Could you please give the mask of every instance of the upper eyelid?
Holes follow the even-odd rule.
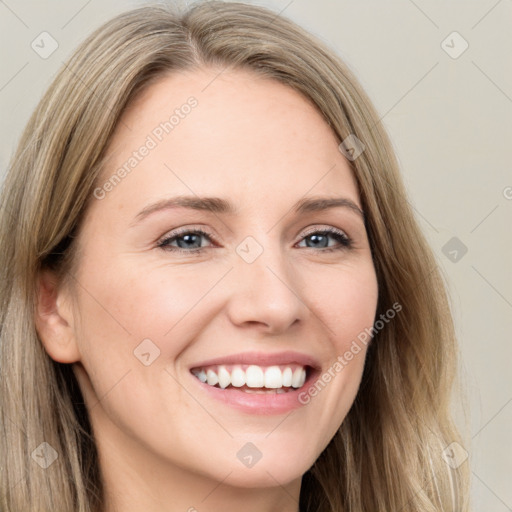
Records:
[[[306,236],[310,233],[326,231],[342,232],[344,234],[348,237],[349,236],[345,229],[338,228],[334,226],[323,226],[325,227],[318,226],[314,226],[310,228],[306,228],[306,230],[303,234],[302,237]]]

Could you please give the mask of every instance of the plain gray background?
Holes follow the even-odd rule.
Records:
[[[416,215],[435,252],[447,282],[461,346],[461,370],[470,396],[472,445],[466,447],[472,469],[474,510],[501,512],[512,510],[512,441],[512,372],[506,368],[512,357],[510,334],[512,327],[512,245],[510,224],[512,216],[512,174],[509,154],[512,143],[512,0],[458,1],[382,0],[346,1],[269,0],[249,2],[267,6],[304,26],[334,49],[353,70],[372,99],[393,142]],[[91,31],[118,12],[141,5],[143,1],[100,0],[46,1],[0,0],[0,36],[2,63],[0,70],[0,167],[2,177],[28,117],[64,60]],[[47,31],[59,46],[50,56],[40,55],[31,47],[40,41]]]

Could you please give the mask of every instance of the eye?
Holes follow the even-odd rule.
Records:
[[[201,244],[201,239],[205,238],[211,242],[215,240],[212,234],[201,229],[196,229],[184,228],[167,236],[158,243],[158,247],[168,251],[195,254],[202,252],[208,247],[197,246]],[[323,253],[338,250],[347,249],[352,246],[352,240],[342,231],[335,228],[320,229],[313,230],[304,235],[301,241],[306,241],[310,240],[312,245],[305,246],[311,249],[320,248]],[[338,244],[333,246],[329,246],[329,238],[336,240]]]
[[[201,229],[190,230],[188,227],[173,233],[159,242],[157,246],[167,250],[185,253],[197,253],[202,251],[205,247],[197,247],[197,244],[200,243],[202,237],[206,238],[212,242],[213,235]],[[170,244],[176,241],[178,246],[178,247]]]
[[[313,245],[306,246],[309,248],[317,248],[319,247],[323,250],[320,252],[329,252],[337,250],[347,249],[352,246],[352,240],[342,231],[335,228],[329,228],[321,230],[314,230],[307,233],[303,238],[304,241],[311,240]],[[329,238],[334,239],[338,242],[339,245],[329,246]]]

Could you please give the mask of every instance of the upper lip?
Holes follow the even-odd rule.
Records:
[[[304,366],[310,366],[316,370],[320,370],[320,365],[313,356],[293,351],[287,351],[271,353],[257,352],[253,351],[222,356],[193,364],[190,368],[196,368],[222,364],[243,364],[263,366],[282,365],[291,364],[295,363]]]

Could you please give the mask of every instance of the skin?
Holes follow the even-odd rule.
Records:
[[[342,207],[297,215],[291,209],[300,198],[318,196],[349,198],[361,208],[357,183],[336,138],[318,111],[301,95],[282,84],[241,71],[225,71],[214,80],[219,70],[201,69],[163,77],[136,99],[125,113],[110,145],[108,167],[99,183],[106,181],[174,110],[193,95],[199,103],[104,199],[91,201],[77,239],[82,251],[71,287],[59,285],[49,271],[41,274],[37,329],[47,352],[54,360],[72,364],[92,419],[107,496],[107,512],[118,511],[298,511],[301,479],[333,437],[351,407],[360,384],[366,352],[364,347],[311,402],[290,414],[262,415],[245,413],[212,399],[196,385],[188,369],[195,362],[245,351],[272,352],[294,350],[315,356],[326,372],[363,329],[372,327],[376,311],[378,287],[364,222],[351,208]],[[135,215],[150,203],[181,194],[224,197],[240,209],[234,216],[179,208],[158,211],[134,226]],[[180,227],[206,229],[216,240],[200,237],[194,247],[204,247],[200,254],[173,252],[156,244]],[[305,231],[335,227],[353,239],[352,247],[330,252],[313,244]],[[160,349],[160,356],[146,367],[133,353],[143,339],[149,339]],[[247,236],[252,236],[264,251],[249,265],[235,250]],[[245,467],[235,455],[248,441],[257,446],[263,457],[251,468]],[[341,246],[335,238],[328,237],[328,246]]]

